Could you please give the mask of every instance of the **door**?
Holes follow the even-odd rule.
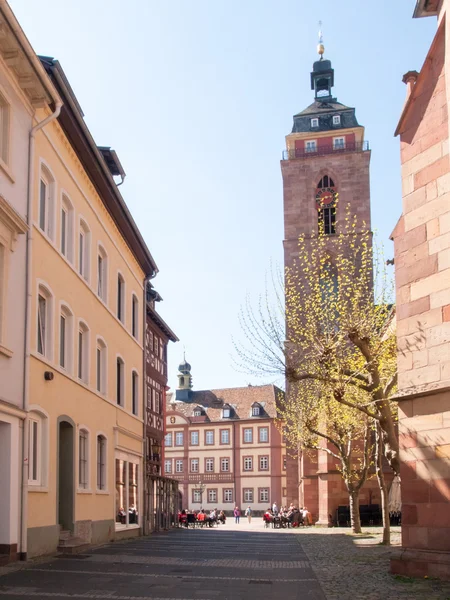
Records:
[[[68,530],[73,531],[74,515],[74,428],[72,424],[62,419],[59,423],[59,449],[58,456],[59,460],[58,475],[58,507],[59,523],[63,530]]]

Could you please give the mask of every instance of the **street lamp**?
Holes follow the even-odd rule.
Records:
[[[154,441],[151,445],[151,460],[155,462],[159,462],[160,458],[161,445],[158,441]]]

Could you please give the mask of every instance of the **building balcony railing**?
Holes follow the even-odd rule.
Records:
[[[202,474],[189,474],[187,478],[189,483],[197,484],[201,482],[206,484],[211,483],[218,483],[222,482],[225,483],[234,481],[233,473],[204,473]],[[172,479],[181,480],[185,479],[185,473],[171,473],[166,475]]]
[[[339,144],[335,145],[322,146],[303,148],[297,148],[283,151],[282,160],[287,160],[299,158],[306,158],[331,154],[338,154],[356,152],[363,152],[371,150],[370,149],[368,140],[361,142],[348,142],[344,145]]]

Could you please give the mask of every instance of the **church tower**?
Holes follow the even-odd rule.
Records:
[[[324,48],[321,37],[317,48],[321,58],[314,63],[311,75],[311,88],[314,92],[314,100],[312,104],[294,116],[292,132],[286,136],[286,146],[281,163],[284,198],[284,249],[286,266],[291,264],[297,253],[299,234],[309,235],[317,233],[319,220],[323,222],[324,231],[331,239],[339,224],[339,211],[343,211],[349,203],[353,213],[357,214],[360,222],[364,222],[370,231],[370,199],[369,174],[370,152],[368,142],[364,140],[364,127],[359,125],[355,115],[355,109],[338,102],[332,94],[334,83],[334,71],[330,61],[323,58]]]
[[[357,214],[359,224],[365,223],[364,230],[370,230],[370,190],[369,173],[370,155],[369,144],[364,138],[364,128],[357,121],[354,109],[339,102],[333,97],[334,73],[330,60],[323,59],[324,46],[320,32],[318,51],[320,59],[314,62],[311,74],[311,88],[314,92],[314,102],[293,117],[293,129],[286,137],[286,145],[281,162],[284,200],[284,259],[286,267],[291,266],[298,254],[298,238],[303,233],[307,244],[310,237],[318,233],[320,222],[332,248],[334,235],[339,232],[339,218],[349,204],[352,214]],[[313,515],[314,519],[327,525],[329,512],[334,512],[333,497],[341,486],[341,477],[326,454],[320,452],[315,455],[302,456],[287,459],[287,492],[286,503],[306,505]]]

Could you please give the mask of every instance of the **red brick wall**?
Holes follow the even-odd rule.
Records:
[[[448,317],[450,298],[450,168],[448,152],[448,100],[446,96],[445,65],[445,24],[443,19],[400,122],[403,195],[403,214],[393,234],[395,253],[396,276],[399,391],[404,399],[399,402],[399,423],[402,466],[402,543],[405,548],[450,552],[450,323]],[[406,566],[398,561],[394,569],[410,574],[433,574],[424,560],[420,567]]]

